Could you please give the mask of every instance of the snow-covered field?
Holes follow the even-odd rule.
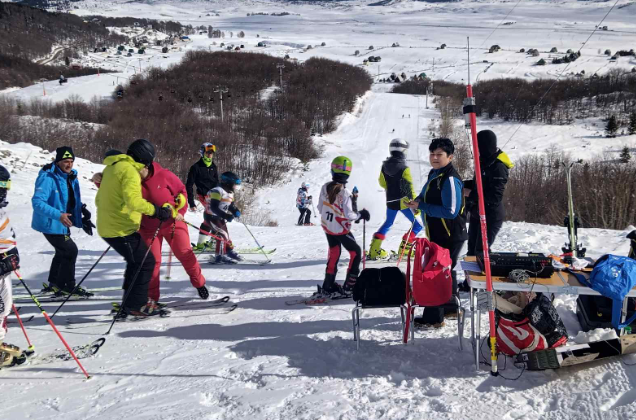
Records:
[[[82,361],[93,378],[86,382],[73,361],[26,366],[0,372],[0,411],[5,419],[221,419],[630,419],[636,417],[636,375],[634,355],[556,371],[526,372],[515,382],[474,370],[467,340],[463,352],[458,351],[455,320],[436,331],[417,331],[414,344],[401,345],[399,312],[390,309],[362,312],[362,345],[358,352],[352,340],[350,302],[322,306],[286,305],[286,301],[309,295],[323,279],[328,246],[320,227],[296,227],[295,193],[302,181],[311,182],[314,195],[329,178],[329,161],[336,155],[346,155],[354,161],[349,187],[360,188],[359,205],[370,210],[372,219],[367,225],[367,241],[383,220],[384,196],[376,181],[391,138],[399,136],[411,142],[409,160],[418,190],[428,172],[429,125],[440,113],[422,97],[387,94],[387,85],[379,84],[364,96],[352,113],[343,115],[337,131],[315,140],[325,147],[323,157],[309,163],[306,171],[290,172],[282,184],[258,191],[257,208],[270,213],[279,227],[249,227],[264,247],[278,249],[267,266],[210,266],[201,258],[208,287],[218,296],[229,295],[239,308],[227,315],[214,310],[175,309],[171,317],[116,325],[97,357]],[[501,27],[484,41],[516,3],[462,3],[436,4],[393,0],[389,6],[368,7],[360,1],[338,2],[328,7],[263,1],[144,3],[82,1],[76,13],[172,19],[247,34],[245,40],[226,39],[222,42],[245,43],[251,51],[259,40],[271,45],[261,50],[302,60],[314,55],[360,64],[363,59],[352,54],[373,44],[382,58],[380,73],[425,71],[431,76],[460,82],[466,78],[465,37],[470,34],[472,47],[500,44],[505,50],[495,54],[471,50],[471,62],[489,60],[472,66],[473,78],[518,76],[527,78],[555,76],[563,66],[532,67],[533,60],[515,51],[522,47],[543,50],[577,48],[612,5],[605,3],[569,1],[522,3],[504,20],[517,23]],[[18,237],[23,276],[34,291],[47,279],[52,250],[41,235],[30,228],[30,199],[38,169],[54,156],[29,145],[0,143],[0,160],[13,174],[8,210]],[[602,121],[589,120],[569,126],[523,125],[505,148],[513,160],[527,153],[541,153],[553,145],[580,158],[607,151],[617,154],[623,146],[636,147],[636,136],[623,136],[611,141],[602,137]],[[614,10],[604,23],[611,31],[596,32],[569,70],[606,71],[611,64],[597,49],[630,49],[634,44],[633,18],[636,5]],[[493,250],[558,252],[566,239],[565,228],[522,223],[505,223]],[[108,324],[76,326],[72,330],[66,321],[102,316],[110,309],[110,299],[68,303],[54,319],[71,345],[83,344],[103,336]],[[113,74],[70,79],[62,88],[55,82],[45,83],[48,99],[62,100],[75,93],[86,99],[111,94]],[[580,236],[592,258],[606,253],[627,254],[626,230],[581,229]],[[44,354],[62,346],[35,306],[21,299],[22,315],[37,314],[26,327],[37,351]],[[124,263],[113,251],[101,261],[85,283],[90,288],[121,285]],[[76,278],[80,279],[108,245],[74,228],[73,235],[80,249]],[[162,280],[162,301],[197,296],[181,267],[174,263],[171,281]],[[83,199],[93,211],[96,188],[88,181],[101,165],[77,159]],[[575,296],[560,296],[556,302],[572,340],[580,329],[574,312]],[[492,128],[505,144],[518,125],[480,120],[479,129]],[[238,248],[254,246],[244,226],[232,222],[229,229]],[[395,250],[409,225],[399,217],[385,244]],[[165,66],[179,61],[184,52],[152,55],[150,64]],[[5,93],[27,99],[43,95],[41,85]],[[19,328],[12,323],[6,341],[27,347]],[[195,34],[188,48],[208,48],[213,40]],[[300,16],[245,16],[260,12],[298,12]],[[614,65],[628,69],[636,64],[623,57]],[[514,378],[520,372],[509,363],[503,374]],[[327,45],[303,52],[302,45],[323,43]],[[199,224],[202,215],[187,213],[187,220]],[[354,225],[355,236],[362,242],[362,225]],[[104,292],[114,301],[120,298],[120,292]],[[135,72],[130,66],[118,76],[126,77]],[[50,314],[58,304],[44,304]],[[449,45],[444,51],[434,49],[442,43]],[[342,281],[346,268],[342,265],[338,279]],[[401,48],[389,48],[392,42],[400,42]],[[488,332],[484,318],[482,335]]]

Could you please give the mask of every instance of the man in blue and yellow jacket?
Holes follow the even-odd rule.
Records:
[[[467,238],[465,207],[463,196],[463,182],[452,164],[454,152],[454,146],[451,140],[446,138],[437,138],[432,141],[429,147],[429,160],[433,169],[429,172],[428,180],[418,197],[407,205],[411,208],[421,210],[423,220],[429,240],[449,250],[453,268],[455,266],[463,245]],[[418,323],[427,324],[437,327],[443,326],[445,307],[426,307],[422,318],[416,319]],[[456,313],[456,308],[453,299],[446,308],[446,313]],[[452,269],[453,294],[457,293],[456,271]]]
[[[35,190],[32,199],[33,214],[32,219],[32,228],[42,233],[55,250],[49,273],[48,283],[42,291],[51,292],[59,295],[71,293],[75,287],[75,266],[78,253],[78,249],[71,237],[70,227],[83,228],[90,236],[94,226],[90,220],[91,214],[82,203],[79,184],[77,177],[77,172],[73,167],[75,156],[71,147],[64,146],[56,149],[56,157],[54,162],[46,165],[40,170],[35,186]],[[79,287],[74,293],[84,296],[91,295]]]

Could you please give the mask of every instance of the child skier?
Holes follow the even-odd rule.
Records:
[[[345,186],[352,170],[352,161],[345,156],[338,156],[333,160],[331,165],[332,181],[322,185],[318,206],[318,211],[321,216],[321,224],[326,234],[329,247],[329,251],[325,277],[322,287],[318,288],[317,294],[330,296],[345,295],[352,290],[358,276],[361,257],[361,250],[351,232],[351,221],[358,221],[362,219],[369,222],[370,217],[369,213],[365,208],[358,212],[353,211],[352,205],[351,194],[346,190]],[[338,263],[343,245],[350,254],[350,261],[345,282],[342,287],[335,281]]]
[[[300,213],[297,223],[298,226],[309,226],[312,224],[310,223],[311,211],[310,206],[312,205],[311,196],[308,196],[309,183],[303,182],[298,190],[297,194],[296,205]]]
[[[10,174],[4,166],[0,165],[0,277],[0,367],[9,366],[13,364],[15,358],[21,356],[21,351],[17,346],[6,343],[3,340],[7,331],[7,318],[13,306],[12,293],[12,285],[9,273],[19,268],[19,256],[17,247],[15,234],[10,224],[8,216],[4,209],[8,205],[7,198],[7,194],[10,187]]]
[[[391,157],[384,161],[379,178],[379,185],[386,190],[386,200],[387,206],[385,222],[373,236],[368,257],[372,260],[384,259],[389,257],[388,253],[381,247],[382,243],[394,222],[399,211],[411,222],[413,227],[411,231],[403,236],[398,252],[400,256],[404,250],[408,251],[415,237],[422,229],[421,224],[416,220],[419,210],[413,210],[407,207],[406,203],[410,202],[415,196],[410,169],[406,164],[406,152],[409,146],[407,141],[396,138],[391,141],[389,147]]]
[[[206,213],[210,216],[211,226],[215,233],[224,238],[224,245],[218,240],[216,244],[216,255],[211,262],[218,263],[234,264],[243,259],[240,255],[233,250],[233,246],[230,240],[226,222],[230,222],[235,218],[239,218],[241,213],[233,202],[234,200],[234,192],[240,188],[241,181],[236,174],[229,172],[224,172],[220,178],[220,185],[210,190],[207,194],[205,199],[206,205]]]

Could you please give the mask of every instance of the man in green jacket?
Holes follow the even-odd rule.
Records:
[[[156,262],[138,232],[143,214],[157,218],[162,222],[172,217],[173,210],[168,206],[159,207],[143,199],[141,189],[142,172],[155,160],[155,148],[148,140],[138,139],[130,145],[126,154],[117,154],[106,157],[104,161],[105,168],[103,172],[100,187],[96,197],[98,234],[116,251],[125,259],[127,263],[123,287],[125,293],[129,292],[127,299],[122,303],[124,313],[140,317],[159,315],[161,310],[156,303],[148,299],[148,286]]]

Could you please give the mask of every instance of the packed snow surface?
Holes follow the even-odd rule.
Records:
[[[277,249],[269,265],[214,266],[199,258],[212,295],[230,297],[239,307],[227,315],[216,309],[175,308],[171,317],[116,324],[97,357],[81,361],[92,376],[87,382],[73,361],[23,366],[0,371],[2,419],[61,418],[68,420],[127,418],[144,419],[512,419],[628,419],[636,417],[636,358],[628,356],[555,371],[525,372],[515,382],[475,370],[468,340],[462,352],[457,347],[456,320],[437,330],[417,331],[415,341],[406,346],[400,343],[400,319],[398,310],[369,310],[362,312],[362,343],[358,352],[352,339],[351,302],[311,306],[284,303],[310,295],[323,280],[328,246],[320,226],[296,227],[295,191],[305,180],[316,198],[321,185],[329,180],[329,161],[340,154],[353,160],[353,171],[348,187],[360,189],[359,206],[370,210],[371,220],[366,226],[366,243],[383,220],[384,195],[376,181],[391,138],[400,137],[410,141],[409,161],[418,191],[428,174],[429,124],[440,116],[429,98],[428,110],[425,97],[389,94],[382,83],[361,98],[353,112],[343,115],[336,132],[315,139],[325,152],[303,170],[291,170],[281,184],[259,191],[255,205],[278,222],[278,227],[248,227],[264,247]],[[428,72],[434,78],[466,82],[466,35],[478,51],[471,50],[471,61],[490,61],[472,66],[472,77],[556,77],[562,66],[533,67],[533,60],[516,51],[520,48],[577,49],[612,5],[593,2],[522,2],[506,20],[516,24],[503,26],[485,40],[515,4],[470,2],[439,5],[421,2],[394,1],[375,8],[359,2],[332,2],[327,7],[279,2],[203,2],[146,3],[85,1],[77,3],[79,14],[130,15],[166,19],[246,33],[245,40],[222,40],[279,56],[287,54],[300,60],[316,55],[361,65],[353,51],[382,56],[382,64],[369,67],[371,74]],[[53,251],[41,234],[30,229],[33,186],[39,168],[54,156],[29,144],[0,144],[0,162],[13,173],[8,211],[18,237],[22,275],[34,292],[46,281]],[[609,143],[602,135],[602,122],[590,120],[569,126],[524,125],[508,142],[518,125],[484,120],[478,126],[496,131],[513,160],[528,153],[541,153],[553,146],[583,159],[605,151],[615,156],[624,145],[634,148],[635,136],[622,136]],[[627,49],[634,45],[633,4],[613,12],[604,23],[612,30],[597,32],[568,71],[606,71],[608,66],[634,66],[633,59],[623,58],[611,65],[598,48]],[[105,315],[121,292],[100,292],[103,299],[68,303],[53,319],[70,345],[84,344],[104,336],[108,323],[68,325],[67,320],[87,320]],[[493,250],[558,252],[566,239],[565,227],[505,222]],[[49,98],[60,101],[76,93],[86,99],[112,94],[114,78],[134,75],[137,57],[118,73],[69,79],[68,84],[44,83]],[[592,258],[607,253],[626,255],[629,245],[625,237],[629,230],[580,229],[580,237]],[[35,306],[22,297],[17,304],[23,317],[37,316],[25,326],[38,353],[44,354],[63,347]],[[161,300],[199,299],[181,266],[174,260],[170,281],[165,280],[168,249],[164,249]],[[88,289],[121,285],[124,267],[122,258],[110,251],[84,283]],[[73,228],[72,235],[80,250],[76,276],[79,281],[108,245]],[[610,338],[606,330],[579,335],[574,296],[558,296],[555,302],[573,341]],[[207,36],[194,34],[182,50],[142,58],[142,72],[149,64],[165,66],[178,62],[188,48],[214,48]],[[102,166],[78,158],[74,167],[78,168],[83,200],[94,213],[95,188],[88,179]],[[228,228],[239,249],[256,246],[245,227],[234,221]],[[395,250],[409,224],[399,216],[384,246]],[[42,85],[4,93],[28,100],[42,95]],[[12,316],[7,341],[25,347],[26,343]],[[505,378],[516,378],[521,371],[500,360]],[[259,11],[297,13],[301,16],[245,16]],[[503,52],[487,54],[490,43],[502,45]],[[187,213],[187,221],[201,223],[201,213]],[[338,280],[342,281],[348,260],[344,252]],[[353,227],[358,243],[362,242],[362,223]],[[47,313],[54,312],[58,304],[44,303]],[[487,320],[483,317],[481,337],[487,336]],[[259,40],[270,41],[265,49],[254,47]],[[318,45],[327,44],[305,52],[304,45]],[[16,285],[14,294],[26,294]],[[449,48],[435,50],[443,42]]]

